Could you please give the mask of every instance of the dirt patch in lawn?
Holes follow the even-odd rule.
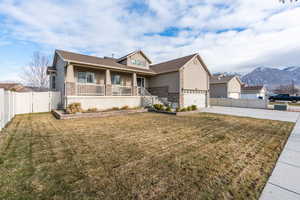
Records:
[[[102,118],[78,119],[64,121],[55,119],[51,114],[27,115],[17,116],[5,130],[6,134],[0,148],[0,199],[68,199],[72,200],[81,199],[254,199],[258,198],[293,127],[293,123],[227,116],[203,113],[182,117],[152,113],[143,113],[124,116]]]

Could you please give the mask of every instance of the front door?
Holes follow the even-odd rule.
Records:
[[[145,88],[145,78],[143,77],[137,77],[137,85],[139,88],[143,87],[141,88]]]
[[[145,95],[145,89],[144,91],[145,85],[145,78],[141,77],[137,77],[137,81],[138,91],[138,95]]]

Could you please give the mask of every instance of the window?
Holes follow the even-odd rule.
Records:
[[[121,79],[120,75],[112,75],[112,81],[111,79],[112,83],[112,84],[117,85],[121,85]]]
[[[55,89],[56,88],[56,84],[55,83],[56,78],[53,74],[51,77],[51,89]]]
[[[78,82],[81,83],[94,83],[96,82],[95,78],[95,74],[91,72],[78,72]]]
[[[146,66],[146,62],[144,61],[132,59],[131,62],[132,64],[142,66]]]

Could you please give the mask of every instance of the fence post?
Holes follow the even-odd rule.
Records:
[[[52,106],[52,96],[50,91],[48,91],[48,103],[49,101],[48,106],[48,110],[50,113]]]
[[[0,132],[1,130],[4,126],[4,122],[5,124],[4,119],[4,89],[2,88],[0,88]]]

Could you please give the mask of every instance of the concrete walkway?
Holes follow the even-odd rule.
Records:
[[[222,114],[240,116],[257,118],[262,119],[266,119],[284,121],[292,122],[296,122],[300,113],[296,112],[277,111],[273,110],[257,109],[244,108],[228,107],[221,107],[213,106],[215,107],[206,108],[201,111],[206,112],[219,114]]]
[[[202,110],[204,112],[233,115],[240,116],[251,117],[263,119],[267,119],[284,121],[297,122],[280,156],[272,173],[260,197],[260,200],[300,200],[300,113],[294,112],[288,112],[268,110],[256,109],[237,108],[225,107],[213,107]]]

